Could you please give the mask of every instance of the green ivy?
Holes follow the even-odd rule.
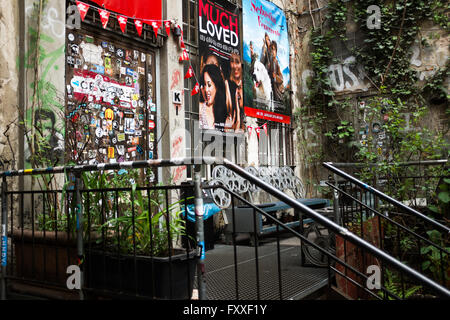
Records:
[[[390,119],[382,125],[389,137],[390,161],[404,161],[447,157],[445,138],[446,131],[442,132],[425,128],[418,130],[405,130],[405,127],[420,126],[421,121],[425,118],[431,105],[449,102],[444,83],[449,74],[448,65],[437,72],[423,84],[418,84],[417,72],[410,65],[412,53],[410,49],[417,40],[422,22],[431,21],[447,31],[449,23],[445,12],[450,5],[437,0],[429,1],[418,0],[380,1],[355,0],[350,3],[334,0],[329,3],[324,27],[311,30],[311,63],[314,76],[308,83],[309,92],[302,106],[295,114],[297,120],[300,136],[306,128],[312,128],[320,141],[320,147],[308,151],[307,141],[301,141],[306,155],[306,162],[312,164],[316,161],[329,160],[326,155],[331,148],[352,149],[356,148],[357,158],[363,162],[373,162],[385,160],[381,158],[376,149],[370,146],[370,137],[367,145],[361,145],[353,139],[356,131],[349,116],[354,110],[348,99],[337,99],[330,81],[328,67],[333,61],[334,55],[330,45],[336,41],[346,41],[346,28],[349,17],[353,17],[364,37],[364,45],[354,48],[352,53],[357,59],[357,63],[364,66],[365,72],[378,92],[378,98],[367,103],[368,111],[372,113],[372,119],[384,108]],[[368,29],[366,25],[367,9],[371,5],[380,6],[382,16],[381,29]],[[401,115],[407,112],[412,114],[411,123],[407,124]],[[334,142],[343,140],[347,142],[342,145]]]

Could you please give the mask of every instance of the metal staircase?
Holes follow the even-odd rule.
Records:
[[[400,299],[428,297],[450,298],[449,283],[445,274],[449,269],[449,251],[442,243],[448,240],[449,228],[375,189],[327,163],[323,165],[335,174],[343,178],[346,184],[351,186],[343,189],[329,182],[327,184],[335,190],[335,199],[336,221],[317,212],[262,180],[225,159],[223,165],[237,174],[297,211],[301,219],[312,219],[307,229],[303,229],[303,223],[298,231],[292,228],[222,185],[209,186],[209,188],[219,188],[230,194],[232,203],[239,201],[252,208],[254,217],[254,242],[257,243],[257,216],[261,215],[275,224],[278,231],[284,230],[294,236],[299,238],[302,244],[302,252],[310,263],[328,269],[328,289],[334,288],[344,296],[355,299]],[[421,222],[422,229],[413,229],[399,223],[396,215],[407,214]],[[435,272],[424,272],[423,268],[425,255],[432,251],[434,255]],[[423,235],[431,230],[438,230],[442,236],[440,244]],[[255,245],[255,256],[258,257],[258,249]],[[232,205],[232,215],[237,215]],[[258,275],[258,266],[256,261],[256,272]],[[280,257],[276,260],[280,266]],[[283,278],[280,271],[279,279]]]
[[[334,191],[335,212],[338,220],[342,226],[352,231],[361,238],[387,253],[402,263],[444,287],[448,288],[450,284],[450,246],[450,228],[376,189],[359,180],[330,163],[322,164],[334,174],[334,181],[326,182]],[[381,271],[381,282],[390,288],[389,292],[383,290],[383,298],[390,298],[395,295],[400,298],[433,296],[429,289],[411,280],[410,275],[391,270],[389,265],[385,265],[383,261],[376,261],[358,248],[351,248],[354,254],[358,254],[362,261],[355,261],[360,270],[365,270],[373,262]]]

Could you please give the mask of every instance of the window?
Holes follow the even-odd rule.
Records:
[[[197,34],[198,16],[197,18],[198,6],[197,1],[187,0],[183,0],[183,39],[190,57],[190,64],[185,62],[184,69],[184,74],[186,74],[191,65],[197,77],[199,68],[198,61],[198,47]],[[184,79],[184,93],[185,115],[185,128],[187,132],[193,133],[196,126],[198,127],[199,116],[199,112],[198,108],[199,104],[199,100],[198,95],[191,96],[191,93],[196,83],[196,78]],[[192,136],[191,139],[186,139],[186,157],[194,157],[199,148],[202,148],[202,142]],[[187,177],[192,179],[193,173],[191,170],[191,166],[187,166]]]
[[[267,122],[267,136],[264,132],[261,132],[259,142],[259,161],[261,166],[276,166],[274,167],[292,166],[294,162],[292,138],[293,139],[291,126],[285,124],[273,122]],[[262,121],[258,121],[258,125],[261,126],[266,122]]]

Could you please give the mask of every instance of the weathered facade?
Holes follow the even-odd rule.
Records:
[[[162,19],[172,21],[171,34],[167,35],[162,26],[156,38],[150,26],[145,26],[141,37],[136,32],[133,21],[129,20],[126,31],[122,32],[116,19],[110,18],[107,29],[103,28],[98,12],[92,8],[82,22],[75,1],[37,0],[5,1],[0,13],[0,27],[2,38],[0,49],[0,103],[3,111],[0,115],[0,159],[5,169],[49,166],[75,159],[81,163],[108,161],[127,161],[135,159],[172,158],[198,155],[207,146],[193,132],[199,121],[198,97],[191,94],[196,81],[184,77],[190,65],[200,72],[200,58],[198,44],[198,0],[162,1]],[[307,118],[292,117],[289,125],[246,116],[245,127],[260,128],[265,122],[268,126],[268,133],[259,135],[248,131],[227,135],[234,146],[215,156],[224,156],[244,166],[294,166],[296,174],[309,184],[308,193],[314,194],[313,184],[324,178],[319,172],[309,170],[308,156],[327,141],[324,132],[319,132],[310,126]],[[135,122],[130,123],[125,115],[119,119],[111,117],[106,126],[116,126],[118,131],[124,130],[140,139],[140,143],[123,135],[108,138],[110,143],[95,141],[95,120],[108,118],[108,111],[101,108],[83,114],[83,106],[72,104],[73,95],[84,93],[73,91],[81,72],[95,72],[113,75],[113,69],[118,70],[117,87],[121,82],[138,83],[143,97],[131,98],[130,103],[137,103]],[[326,23],[327,1],[273,1],[286,15],[290,47],[290,104],[292,113],[304,106],[309,90],[308,85],[315,77],[311,64],[311,29]],[[330,83],[338,100],[349,98],[350,109],[342,117],[360,126],[362,114],[359,105],[366,99],[377,94],[376,88],[346,44],[363,44],[364,36],[355,24],[347,22],[347,43],[336,41],[332,44],[335,61],[328,66]],[[422,36],[432,38],[427,47],[421,46],[420,41],[411,47],[411,63],[421,82],[448,64],[448,33],[434,24],[424,24]],[[154,172],[154,180],[179,183],[191,178],[192,173],[188,167],[175,167]],[[448,127],[447,105],[441,103],[432,110],[426,124],[431,127]],[[122,55],[138,54],[136,61],[131,56],[129,62],[137,61],[135,80],[126,67],[114,60],[118,48],[123,49]],[[178,25],[183,32],[183,38],[191,63],[179,61],[183,50],[180,45],[180,35],[175,33]],[[347,153],[337,150],[324,160],[355,161]],[[114,45],[112,59],[101,56],[96,62],[95,49],[104,47],[104,53],[109,51],[108,45]],[[82,63],[87,59],[102,70],[83,70]],[[78,119],[70,119],[76,112],[80,118],[82,126],[72,126]],[[140,100],[151,110],[138,111]],[[236,4],[242,17],[242,1],[229,1]],[[121,148],[111,148],[113,139]],[[86,139],[92,139],[87,147],[83,144]],[[86,35],[92,39],[91,43],[86,42]],[[93,75],[90,87],[94,86],[95,79]],[[208,179],[212,172],[204,172]],[[203,136],[205,143],[211,138]],[[363,140],[355,135],[354,140]],[[98,137],[104,137],[100,131]]]

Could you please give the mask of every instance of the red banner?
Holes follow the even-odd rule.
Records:
[[[162,0],[148,0],[144,1],[140,0],[130,0],[126,1],[120,0],[91,0],[98,4],[102,7],[107,10],[113,11],[126,16],[137,19],[146,20],[162,20]]]
[[[105,10],[99,9],[99,13],[102,23],[103,28],[106,28],[108,23],[110,14],[109,12]]]
[[[197,82],[193,89],[191,93],[191,96],[193,96],[199,93],[199,85]]]
[[[155,35],[156,39],[158,35],[158,31],[162,24],[162,22],[157,21],[153,21],[151,24],[153,28]]]
[[[171,25],[171,21],[164,21],[164,24],[166,31],[168,37],[170,34]]]
[[[83,22],[84,20],[86,15],[88,11],[90,6],[86,4],[82,3],[78,1],[76,1],[77,6],[80,13],[80,15]]]
[[[193,66],[190,66],[184,78],[184,79],[188,79],[193,77],[194,75],[194,71],[192,67]]]
[[[117,19],[120,26],[122,32],[125,33],[125,31],[127,23],[128,18],[124,16],[117,16]]]
[[[143,25],[142,21],[138,20],[135,20],[135,26],[139,36],[141,36],[143,27]]]
[[[185,50],[184,49],[179,59],[179,62],[186,61],[190,60],[189,59],[189,55],[187,51]]]
[[[256,127],[258,128],[255,128],[255,131],[259,140],[260,137],[260,127]]]
[[[263,119],[281,123],[290,124],[291,122],[291,117],[289,116],[259,109],[256,109],[248,107],[244,107],[245,113],[248,116]]]

